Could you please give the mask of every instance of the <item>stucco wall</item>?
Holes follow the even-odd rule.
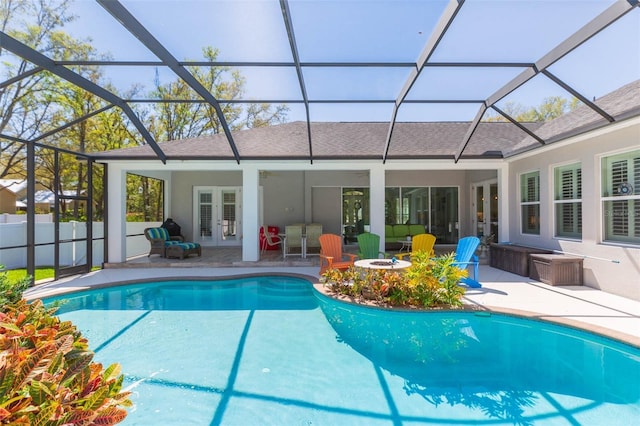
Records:
[[[600,199],[601,190],[600,163],[601,156],[638,148],[640,140],[640,120],[636,119],[616,126],[608,127],[606,131],[593,132],[590,137],[576,137],[557,147],[551,147],[543,152],[511,161],[509,169],[509,183],[511,187],[509,202],[510,208],[510,228],[511,242],[536,247],[541,247],[589,256],[584,259],[584,281],[586,285],[612,293],[635,299],[640,301],[640,247],[627,244],[618,244],[603,242],[602,209]],[[581,241],[558,238],[554,237],[553,194],[553,169],[558,165],[582,162],[582,204],[583,220]],[[539,236],[527,235],[522,234],[520,229],[519,174],[539,170],[540,174],[541,224]],[[597,260],[590,257],[604,258],[609,260]]]

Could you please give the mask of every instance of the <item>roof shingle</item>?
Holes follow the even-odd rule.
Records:
[[[241,159],[281,160],[288,159],[382,159],[389,126],[388,122],[312,122],[310,126],[312,143],[310,148],[306,122],[299,121],[272,126],[248,129],[233,133]],[[395,124],[387,158],[391,159],[410,158],[417,159],[450,158],[454,157],[470,126],[470,122],[399,122]],[[480,122],[460,158],[493,158],[512,155],[541,146],[539,142],[511,122]],[[523,123],[525,127],[549,143],[608,124],[607,120],[584,104],[572,111],[546,123]],[[197,138],[159,143],[168,159],[196,159],[231,160],[235,158],[224,134],[217,134]],[[640,80],[636,80],[594,102],[617,120],[640,115]],[[149,145],[94,154],[98,159],[155,159],[156,155]]]

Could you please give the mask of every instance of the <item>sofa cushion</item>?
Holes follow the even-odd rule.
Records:
[[[156,228],[150,228],[148,231],[149,237],[152,239],[161,239],[166,241],[170,240],[168,231],[164,228],[160,227]]]
[[[385,225],[385,243],[397,243],[402,240],[405,240],[408,235],[413,236],[425,233],[425,229],[424,225],[420,224],[398,224],[394,225]]]
[[[183,249],[188,250],[195,249],[199,247],[201,245],[198,243],[192,242],[188,242],[182,243],[180,242],[178,243]]]
[[[199,243],[189,242],[178,242],[175,244],[171,244],[166,247],[166,258],[175,257],[182,259],[191,254],[195,254],[201,257],[201,247]]]
[[[395,235],[393,229],[393,225],[385,225],[385,238],[395,237]]]
[[[394,236],[398,238],[399,239],[404,239],[407,235],[411,235],[409,231],[409,226],[404,224],[397,224],[393,226],[394,230],[393,231]]]
[[[412,225],[408,225],[409,229],[409,235],[414,236],[416,235],[425,233],[425,226],[421,224],[410,224]]]

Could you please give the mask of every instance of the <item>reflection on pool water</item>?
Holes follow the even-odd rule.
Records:
[[[135,405],[122,425],[307,425],[472,424],[476,423],[534,425],[580,424],[591,425],[629,425],[640,417],[640,350],[599,336],[546,323],[506,316],[457,312],[397,312],[344,304],[315,292],[308,281],[296,278],[272,276],[220,281],[168,281],[114,287],[67,295],[59,313],[62,319],[73,321],[88,339],[100,363],[121,363]]]

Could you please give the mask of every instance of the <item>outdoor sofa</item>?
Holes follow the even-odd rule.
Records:
[[[416,235],[425,233],[425,226],[421,224],[397,224],[393,225],[385,225],[385,246],[389,247],[393,247],[400,244],[400,240],[406,240],[408,236],[412,237]]]

